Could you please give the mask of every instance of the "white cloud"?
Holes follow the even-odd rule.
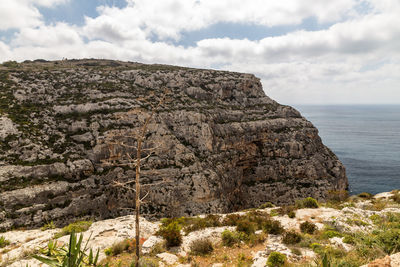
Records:
[[[12,42],[12,46],[27,46],[52,47],[57,48],[65,46],[72,46],[78,44],[84,45],[80,37],[76,28],[68,25],[64,23],[59,23],[49,26],[42,26],[35,28],[24,28],[18,33],[17,33],[15,38]]]
[[[247,1],[229,0],[160,0],[156,1],[130,0],[125,8],[102,6],[98,8],[99,16],[94,18],[86,17],[84,25],[80,27],[59,22],[52,25],[44,25],[40,14],[35,13],[35,5],[45,5],[49,7],[62,3],[64,0],[17,0],[15,5],[22,5],[33,15],[22,22],[5,21],[0,15],[0,30],[17,24],[20,28],[9,43],[0,43],[0,61],[12,59],[21,60],[39,58],[51,59],[95,57],[137,61],[147,63],[161,63],[206,68],[218,66],[224,69],[254,73],[261,78],[267,94],[280,101],[288,103],[340,103],[385,102],[400,101],[400,21],[400,2],[396,0],[301,0],[273,1],[251,0]],[[172,38],[178,40],[183,32],[205,28],[217,22],[255,24],[269,26],[280,26],[290,24],[298,24],[308,17],[315,17],[320,23],[330,23],[330,27],[322,30],[310,31],[303,29],[272,37],[268,37],[257,40],[222,38],[204,39],[189,47],[180,46],[165,40]],[[363,10],[359,10],[360,5],[368,6]],[[154,41],[153,36],[165,41]]]
[[[252,0],[245,1],[239,0],[165,0],[159,1],[137,0],[128,0],[128,7],[123,9],[103,6],[99,10],[101,16],[95,19],[101,21],[111,17],[118,24],[136,28],[140,28],[144,30],[148,36],[155,34],[159,39],[172,38],[178,41],[182,31],[190,31],[202,29],[219,22],[232,23],[252,24],[265,26],[292,25],[300,24],[305,19],[309,17],[316,17],[319,21],[324,23],[337,21],[349,15],[352,7],[356,4],[356,0],[338,0],[334,1],[318,0],[294,0],[278,1]]]
[[[12,54],[8,46],[4,43],[0,41],[0,62],[6,61],[10,59],[12,56]]]
[[[0,30],[16,29],[28,27],[35,27],[43,24],[42,21],[42,16],[36,6],[52,7],[59,4],[66,2],[70,0],[14,0],[10,1],[4,0],[0,2]]]

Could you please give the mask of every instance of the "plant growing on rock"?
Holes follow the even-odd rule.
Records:
[[[52,220],[51,222],[47,223],[41,227],[42,232],[43,231],[51,229],[55,229],[56,227],[56,226]]]
[[[54,238],[59,238],[59,237],[74,233],[77,233],[87,231],[92,224],[92,221],[76,221],[62,228],[60,232],[59,232],[54,235]]]
[[[298,233],[292,230],[293,231],[288,231],[283,235],[282,242],[285,244],[295,244],[299,243],[302,239],[302,236]]]
[[[224,230],[221,235],[222,243],[224,246],[231,247],[235,245],[235,244],[239,244],[243,241],[244,241],[248,240],[249,236],[242,232],[234,231]]]
[[[319,206],[318,201],[315,199],[311,197],[307,197],[307,198],[300,200],[296,201],[296,207],[299,208],[318,208]]]
[[[263,223],[262,227],[263,231],[269,234],[271,234],[276,235],[281,234],[285,231],[280,222],[275,220],[267,220]]]
[[[70,236],[69,243],[67,247],[57,247],[57,244],[52,241],[52,245],[49,244],[49,248],[51,247],[45,255],[33,255],[32,257],[52,267],[83,267],[98,266],[97,263],[99,256],[99,252],[98,250],[95,256],[91,248],[88,252],[87,246],[90,239],[90,237],[84,246],[83,243],[83,237],[82,233],[78,239],[76,233],[71,233]]]
[[[166,246],[169,247],[179,246],[182,242],[181,228],[182,228],[178,221],[173,221],[168,224],[164,225],[161,225],[159,230],[158,230],[156,234],[163,237],[164,238],[166,242]]]
[[[245,233],[247,235],[254,234],[255,231],[257,226],[256,227],[255,223],[251,222],[248,220],[245,219],[243,220],[238,221],[237,226],[237,231]]]
[[[211,253],[214,249],[212,242],[208,239],[197,239],[199,240],[194,240],[190,245],[190,250],[191,254],[196,255],[206,255]]]
[[[315,224],[311,222],[307,221],[304,222],[300,224],[300,229],[302,233],[313,234],[316,230],[317,228]]]
[[[122,241],[114,244],[110,247],[104,250],[105,254],[109,256],[112,255],[114,256],[126,251],[130,252],[134,252],[136,249],[136,243],[135,239],[126,239]]]
[[[0,248],[3,248],[9,245],[10,243],[10,241],[6,239],[4,238],[6,237],[1,236],[0,239]]]
[[[272,252],[271,252],[268,258],[267,262],[267,266],[273,267],[277,267],[284,266],[284,265],[286,261],[286,256],[283,254],[279,252],[274,252],[276,251]]]

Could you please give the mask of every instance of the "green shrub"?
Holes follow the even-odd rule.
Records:
[[[237,243],[240,242],[234,234],[234,233],[228,230],[224,230],[221,235],[223,245],[226,246],[231,247]]]
[[[235,245],[236,244],[240,244],[241,241],[247,241],[249,240],[249,236],[242,232],[233,231],[235,232],[233,232],[228,230],[224,230],[221,235],[222,242],[224,246],[231,247]]]
[[[376,214],[374,214],[369,217],[369,218],[374,224],[378,224],[382,223],[383,219],[380,215]]]
[[[210,227],[218,227],[222,225],[220,221],[221,216],[212,214],[210,214],[203,218],[198,217],[194,218],[187,218],[184,223],[181,223],[186,225],[184,228],[185,233],[187,233],[203,229]]]
[[[309,246],[314,252],[318,252],[322,250],[323,248],[323,246],[319,243],[313,242],[315,243],[310,244],[310,246]]]
[[[19,67],[19,64],[15,61],[5,61],[7,62],[3,62],[2,65],[5,67],[10,68],[14,68]]]
[[[259,206],[259,209],[271,208],[275,206],[275,205],[270,202],[267,202]]]
[[[287,215],[292,218],[296,217],[295,216],[295,212],[296,208],[297,207],[290,205],[286,206],[283,206],[278,209],[277,208],[277,213],[278,211],[279,215],[284,216],[282,215]]]
[[[1,236],[0,239],[0,248],[3,248],[9,245],[10,243],[10,241],[6,239],[4,238],[6,237]]]
[[[350,235],[345,235],[342,241],[347,244],[355,244],[355,242],[354,237],[353,237]]]
[[[114,255],[113,254],[113,250],[112,247],[111,247],[104,249],[104,251],[105,255],[110,256]]]
[[[318,208],[319,206],[317,200],[311,197],[307,197],[307,198],[300,200],[296,201],[296,207],[299,208]]]
[[[363,193],[358,194],[358,197],[365,199],[370,199],[374,196],[370,193],[366,192],[361,192]]]
[[[73,233],[77,233],[87,231],[92,224],[92,221],[79,221],[72,223],[67,226],[63,227],[60,232],[55,234],[54,237],[54,238],[58,238],[62,236],[68,235]]]
[[[326,230],[322,233],[322,237],[324,238],[328,238],[339,237],[343,236],[338,232],[333,230]]]
[[[304,222],[300,224],[300,229],[302,233],[313,234],[317,229],[316,225],[314,223],[307,221]]]
[[[165,252],[167,249],[165,240],[164,242],[159,242],[154,245],[151,249],[151,250],[149,254],[153,256],[157,256],[155,255]]]
[[[262,229],[262,227],[263,223],[267,220],[270,220],[270,216],[268,213],[259,211],[250,211],[252,212],[248,212],[245,216],[242,216],[243,219],[246,219],[253,223],[254,223],[254,227],[258,230]]]
[[[273,267],[277,267],[284,266],[284,265],[286,261],[286,257],[284,254],[277,252],[271,252],[268,258],[267,262],[267,266]]]
[[[134,239],[126,239],[122,241],[117,243],[114,243],[111,247],[104,250],[105,254],[109,256],[111,255],[114,256],[118,255],[126,251],[130,252],[134,252],[136,247],[136,240]]]
[[[252,265],[252,259],[251,257],[247,257],[244,253],[239,253],[237,259],[238,260],[236,266],[237,267],[247,267]]]
[[[226,216],[223,220],[222,224],[228,226],[236,226],[238,222],[241,218],[241,216],[237,214],[230,214]]]
[[[248,235],[254,234],[257,226],[256,225],[255,223],[251,222],[248,220],[241,220],[237,222],[237,231],[242,232]]]
[[[56,227],[53,221],[52,221],[48,223],[47,223],[43,226],[41,228],[42,232],[43,231],[51,229],[55,229]]]
[[[270,216],[273,217],[280,215],[279,214],[279,209],[274,209],[270,211]]]
[[[259,234],[253,234],[249,235],[247,242],[247,244],[251,247],[262,243],[267,239],[268,235],[269,234],[263,233]]]
[[[182,242],[182,236],[180,230],[181,230],[181,226],[179,222],[180,221],[174,221],[174,220],[167,225],[161,225],[159,230],[158,230],[156,234],[163,237],[166,242],[166,246],[168,247],[179,246]]]
[[[159,265],[158,260],[154,258],[146,257],[141,256],[139,262],[139,266],[148,267],[159,267]],[[135,266],[136,260],[134,259],[130,264],[131,267]],[[121,266],[121,264],[114,265],[112,266]],[[108,266],[107,264],[106,266]]]
[[[295,218],[296,216],[296,212],[294,211],[289,211],[287,214],[289,218]]]
[[[282,242],[285,244],[295,244],[299,243],[302,239],[301,235],[298,233],[292,230],[293,231],[288,231],[283,235]]]
[[[199,239],[194,241],[190,244],[190,250],[191,254],[196,255],[201,255],[203,256],[209,254],[214,250],[212,242],[208,239]]]
[[[280,222],[275,220],[268,220],[266,221],[265,221],[262,227],[263,231],[269,234],[271,234],[276,235],[281,234],[284,232],[284,228],[282,227]]]
[[[383,250],[385,253],[390,254],[395,253],[400,251],[400,229],[391,229],[389,230],[380,232],[377,236],[378,243],[379,245]]]

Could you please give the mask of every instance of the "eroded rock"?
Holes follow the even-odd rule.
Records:
[[[1,97],[6,98],[8,119],[2,117],[1,136],[13,136],[0,145],[0,211],[0,228],[40,226],[49,221],[64,224],[78,218],[102,219],[128,214],[135,206],[133,190],[113,186],[115,181],[124,182],[134,178],[134,171],[126,167],[104,166],[104,160],[110,157],[111,149],[107,137],[116,132],[121,136],[117,141],[132,145],[119,153],[135,155],[135,139],[131,133],[139,129],[152,109],[143,99],[153,95],[152,101],[163,94],[165,87],[170,91],[168,99],[150,122],[144,148],[156,148],[153,155],[143,165],[141,174],[144,194],[148,194],[141,211],[148,218],[170,217],[195,214],[228,212],[257,206],[268,201],[278,204],[292,204],[296,199],[310,196],[323,200],[331,190],[346,190],[347,182],[344,167],[335,155],[323,145],[315,127],[294,109],[277,103],[265,95],[259,79],[249,74],[209,70],[192,69],[160,65],[150,65],[102,60],[75,60],[46,63],[46,69],[38,62],[22,63],[20,69],[0,69]]]

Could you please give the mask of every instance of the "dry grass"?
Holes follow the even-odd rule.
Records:
[[[258,251],[266,249],[264,244],[258,244],[252,247],[245,245],[238,247],[233,248],[225,247],[219,247],[215,248],[213,252],[206,256],[192,256],[190,263],[197,263],[197,266],[203,267],[210,266],[214,263],[221,263],[227,266],[237,266],[238,262],[243,256],[247,259],[252,259],[252,254]],[[247,266],[245,262],[242,266]],[[251,263],[248,260],[247,263]]]
[[[135,257],[134,253],[129,253],[125,252],[115,256],[110,256],[100,262],[100,266],[104,266],[104,265],[108,264],[109,267],[130,267]],[[159,259],[155,257],[145,256],[141,256],[141,259],[146,259],[146,261],[150,262],[157,262]]]

